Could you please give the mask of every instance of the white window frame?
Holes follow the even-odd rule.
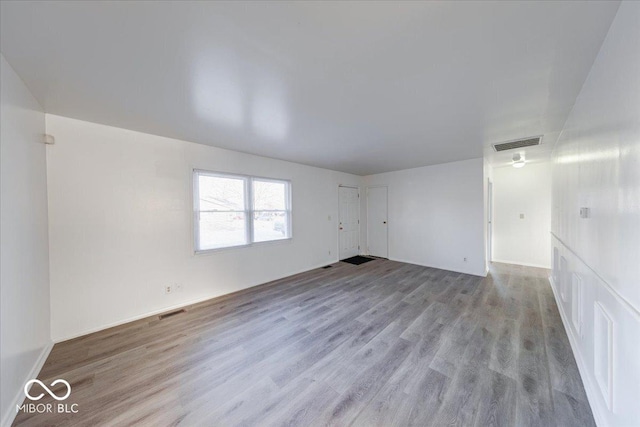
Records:
[[[237,174],[225,173],[199,169],[193,169],[193,219],[194,241],[194,253],[197,254],[207,253],[239,248],[290,241],[293,239],[292,203],[291,201],[292,185],[290,180]],[[254,229],[254,213],[271,211],[276,212],[280,212],[283,210],[254,210],[253,187],[253,181],[281,183],[285,184],[285,204],[287,237],[277,239],[255,242]],[[200,224],[199,217],[202,212],[243,212],[245,216],[245,231],[247,238],[247,243],[208,249],[200,249]],[[243,180],[244,184],[244,197],[245,211],[202,211],[199,206],[200,202],[199,191],[199,176],[206,176],[222,178]]]

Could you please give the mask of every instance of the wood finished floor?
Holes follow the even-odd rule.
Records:
[[[340,263],[189,307],[185,313],[161,320],[156,316],[55,345],[39,377],[46,384],[60,377],[72,384],[72,393],[65,403],[78,403],[78,414],[19,414],[13,425],[141,426],[280,426],[374,426],[453,426],[591,426],[595,424],[547,278],[547,270],[495,264],[489,276],[484,278],[379,259],[358,266]],[[40,403],[57,403],[47,395]],[[35,385],[32,394],[40,393]]]

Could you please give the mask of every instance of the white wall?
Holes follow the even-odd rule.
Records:
[[[485,209],[483,184],[484,178],[484,163],[482,158],[386,173],[373,175],[365,177],[365,186],[388,186],[389,259],[477,275],[486,275],[485,256]]]
[[[546,162],[527,164],[524,168],[517,169],[510,166],[493,169],[493,261],[546,268],[550,268],[551,251],[550,247],[551,211],[551,163]]]
[[[566,271],[554,271],[554,292],[597,420],[601,426],[636,426],[640,417],[638,398],[640,394],[640,2],[623,2],[565,126],[554,154],[553,189],[552,245],[566,261]],[[581,207],[591,208],[590,218],[581,219],[579,213]]]
[[[45,117],[40,106],[2,55],[0,55],[1,68],[0,149],[1,168],[0,219],[1,248],[0,253],[0,283],[1,319],[0,323],[1,385],[1,403],[2,425],[8,425],[16,414],[15,405],[24,398],[22,390],[26,381],[36,375],[51,348],[50,331],[48,239],[47,220],[47,191],[45,146],[42,141],[45,130]]]
[[[218,296],[337,261],[338,184],[360,185],[362,178],[357,176],[200,145],[51,115],[46,115],[47,132],[55,136],[56,144],[48,149],[52,322],[52,337],[58,341],[181,305]],[[197,255],[193,255],[192,206],[192,168],[287,179],[292,181],[293,240]],[[166,284],[182,284],[183,291],[165,295],[163,289]]]

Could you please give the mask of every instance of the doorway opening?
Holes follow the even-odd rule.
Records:
[[[492,261],[492,229],[493,207],[493,185],[491,181],[487,180],[487,237],[487,241],[486,268],[488,269]]]

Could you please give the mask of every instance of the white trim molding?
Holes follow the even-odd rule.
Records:
[[[568,326],[570,321],[559,303],[558,306],[559,310],[570,344],[585,390],[597,426],[603,427],[608,425],[597,403],[596,395],[597,389],[593,381],[589,370],[578,345],[578,341]],[[562,300],[552,275],[548,279],[557,303]]]
[[[57,344],[62,342],[81,337],[108,329],[128,323],[154,316],[164,313],[184,308],[230,294],[228,293],[223,294],[206,296],[170,306],[166,306],[156,310],[151,311],[115,322],[99,326],[99,327],[85,330],[77,334],[61,337],[54,337],[53,342]],[[340,261],[334,258],[327,263],[318,264],[312,267],[294,271],[263,283],[253,284],[235,291],[236,292],[248,289],[282,279],[283,278],[303,273],[323,267]]]
[[[28,374],[24,379],[23,384],[26,384],[31,379],[37,378],[49,355],[54,346],[54,342],[49,342],[42,350],[36,362]],[[12,400],[7,412],[3,417],[1,425],[3,427],[10,427],[14,420],[17,414],[16,407],[22,403],[25,397],[23,388],[20,388]]]
[[[560,315],[564,325],[596,423],[601,427],[624,427],[638,424],[640,417],[640,407],[637,403],[637,397],[640,393],[640,346],[637,335],[640,331],[640,318],[636,309],[607,283],[600,276],[557,237],[552,234],[552,244],[554,248],[554,258],[566,261],[554,263],[555,268],[549,279]]]

